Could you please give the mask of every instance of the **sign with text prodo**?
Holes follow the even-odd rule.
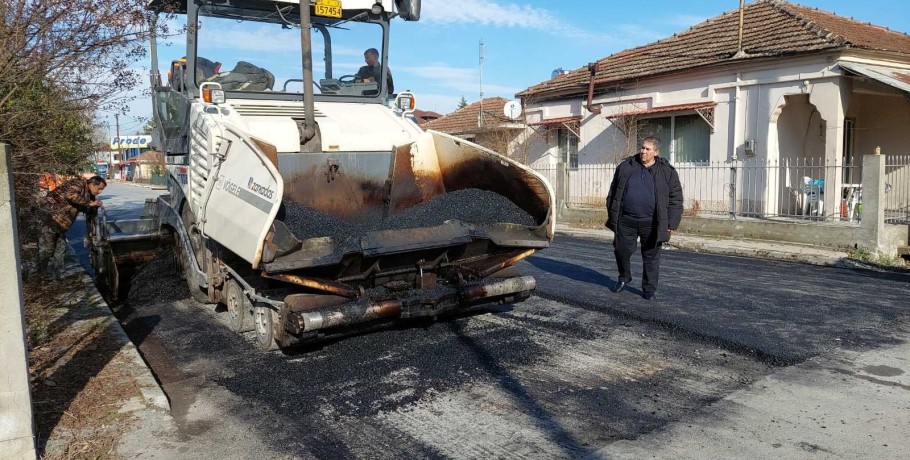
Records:
[[[110,149],[119,149],[123,148],[127,149],[138,148],[149,148],[149,143],[151,140],[151,135],[135,135],[131,136],[111,137]]]

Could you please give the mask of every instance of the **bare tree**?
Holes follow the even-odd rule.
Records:
[[[145,56],[144,44],[148,31],[144,0],[83,0],[74,5],[54,0],[6,0],[0,4],[0,15],[4,19],[0,31],[0,81],[13,83],[0,101],[0,114],[10,110],[9,99],[20,88],[19,81],[41,78],[50,85],[68,89],[70,101],[81,103],[88,107],[115,103],[117,95],[135,86],[140,74],[129,66]]]
[[[96,146],[91,121],[96,110],[123,106],[123,93],[140,83],[140,71],[129,67],[145,56],[145,42],[150,34],[144,0],[85,0],[75,3],[52,0],[3,0],[0,4],[0,140],[11,145],[20,215],[26,215],[35,204],[33,199],[37,175],[46,172],[73,174],[83,170]]]

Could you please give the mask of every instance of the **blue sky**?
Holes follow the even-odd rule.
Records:
[[[623,49],[643,45],[684,30],[713,16],[738,8],[739,0],[649,0],[627,1],[593,0],[424,0],[420,22],[393,21],[390,43],[390,64],[395,77],[396,91],[408,89],[416,93],[419,108],[445,114],[454,110],[462,96],[469,102],[478,101],[480,89],[479,43],[484,41],[483,90],[485,97],[499,96],[512,99],[516,92],[548,79],[556,67],[572,70]],[[801,0],[794,3],[818,8],[862,21],[884,26],[906,33],[910,32],[910,0]],[[143,97],[129,103],[128,114],[120,117],[122,134],[133,134],[151,114],[151,102]],[[99,121],[114,124],[113,114],[100,114]],[[147,68],[148,64],[142,61],[137,67]]]

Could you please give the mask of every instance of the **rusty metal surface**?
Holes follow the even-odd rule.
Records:
[[[160,253],[160,252],[157,248],[141,251],[134,250],[118,254],[115,250],[113,260],[116,265],[126,267],[134,267],[142,265],[156,258]]]
[[[353,224],[372,222],[395,215],[447,193],[480,190],[504,197],[530,215],[536,226],[503,223],[483,224],[466,224],[453,220],[440,225],[403,229],[369,231],[344,241],[335,237],[310,239],[297,235],[304,242],[300,249],[285,255],[277,255],[263,267],[272,273],[340,264],[352,257],[379,257],[421,250],[463,246],[479,239],[491,238],[497,245],[541,250],[549,245],[548,224],[552,218],[549,186],[538,176],[505,160],[500,156],[466,143],[432,134],[423,137],[416,143],[398,147],[392,152],[359,152],[332,154],[281,154],[278,159],[286,181],[286,199]],[[309,222],[304,218],[298,226]]]
[[[491,249],[497,246],[504,248],[521,248],[529,250],[538,250],[549,247],[547,238],[525,228],[499,228],[505,226],[467,226],[453,221],[445,225],[450,230],[442,230],[435,227],[419,229],[372,232],[361,243],[335,247],[330,237],[303,241],[303,249],[278,258],[274,262],[263,265],[267,272],[275,273],[339,265],[348,257],[361,257],[380,258],[384,274],[400,269],[416,270],[412,263],[403,268],[388,258],[399,254],[417,251],[433,251],[446,256],[446,266],[466,266],[476,273],[485,272],[488,268],[503,263],[502,256]],[[360,279],[369,274],[370,267],[364,267],[360,275],[345,271],[342,276],[349,279]],[[485,238],[494,241],[494,246],[484,242]],[[510,258],[515,251],[508,251]]]
[[[519,276],[519,277],[500,279],[502,278],[491,279],[463,286],[461,290],[463,298],[467,300],[475,300],[503,296],[516,293],[532,291],[536,289],[536,280],[531,276]]]
[[[421,289],[430,289],[435,288],[438,284],[438,277],[436,273],[432,272],[428,272],[421,275],[418,280],[418,287]]]
[[[411,160],[411,145],[409,144],[397,148],[395,154],[392,165],[389,186],[389,201],[386,215],[414,206],[420,203],[424,200],[417,185],[417,181],[414,175]]]
[[[523,247],[541,249],[549,247],[549,240],[546,234],[546,229],[543,227],[532,229],[511,224],[497,224],[483,226],[483,235],[499,246],[518,247]]]
[[[441,172],[437,161],[421,161],[419,169],[415,170],[414,165],[417,160],[416,153],[412,152],[413,144],[397,147],[395,154],[390,181],[389,203],[387,214],[391,214],[427,201],[446,192],[443,182]]]
[[[519,261],[533,254],[537,249],[528,249],[517,254],[487,269],[481,273],[481,277],[485,277],[490,275],[503,269],[513,265]]]
[[[299,321],[298,325],[301,332],[310,332],[328,328],[341,327],[383,318],[396,316],[400,314],[402,305],[401,301],[397,299],[392,299],[380,301],[370,301],[365,299],[337,306],[325,308],[318,310],[302,312],[298,314]]]
[[[448,192],[473,188],[493,192],[506,197],[532,216],[539,224],[543,224],[550,212],[550,195],[547,186],[533,172],[515,166],[469,144],[435,136],[432,141],[402,146],[389,153],[364,152],[339,154],[281,154],[279,161],[286,182],[285,193],[287,197],[301,204],[352,222],[374,219],[406,209]],[[415,145],[421,146],[419,153],[411,152]]]
[[[399,230],[389,230],[368,232],[361,239],[361,248],[364,254],[369,256],[407,251],[413,249],[424,249],[449,246],[468,243],[472,240],[471,231],[473,227],[456,221],[451,221],[442,225],[429,227]]]
[[[350,298],[341,296],[331,295],[305,294],[292,294],[285,297],[284,301],[287,308],[292,311],[297,312],[310,310],[339,305],[350,301]]]
[[[304,268],[331,265],[340,263],[345,254],[356,251],[358,247],[351,245],[340,248],[336,246],[333,238],[328,237],[312,238],[303,241],[300,249],[283,256],[277,257],[275,261],[262,265],[267,272],[278,272]]]
[[[389,175],[392,155],[387,152],[361,152],[353,153],[321,154],[317,153],[297,154],[280,154],[279,159],[279,167],[285,180],[285,196],[303,205],[348,221],[358,221],[366,219],[382,219],[385,204],[384,199],[387,179]]]
[[[467,284],[457,287],[442,287],[414,291],[405,297],[379,300],[372,300],[364,298],[350,302],[293,312],[287,325],[290,333],[299,334],[332,328],[349,326],[384,318],[431,316],[488,301],[499,301],[508,296],[524,294],[536,289],[536,280],[530,276],[491,279]],[[340,299],[324,299],[329,303]]]
[[[345,297],[352,298],[359,296],[359,291],[349,285],[328,280],[324,280],[297,275],[289,274],[276,274],[262,273],[261,276],[267,278],[286,282],[309,288],[315,289]]]

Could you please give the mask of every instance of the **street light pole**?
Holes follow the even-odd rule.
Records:
[[[122,143],[120,137],[119,118],[119,114],[115,113],[116,131],[116,140],[117,144],[116,149],[119,156],[121,165],[125,163],[124,155],[121,147]]]

